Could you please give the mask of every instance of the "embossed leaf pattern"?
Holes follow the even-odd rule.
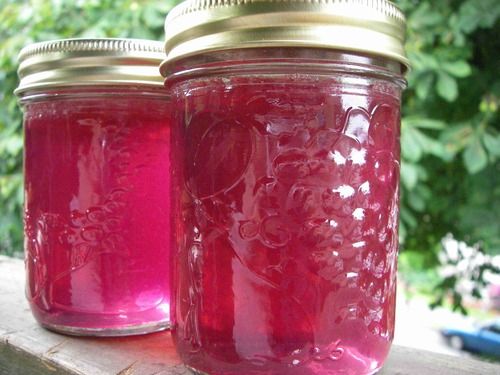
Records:
[[[127,192],[129,188],[120,186],[127,186],[128,162],[130,158],[130,151],[124,145],[127,128],[121,127],[109,126],[104,131],[103,137],[110,140],[106,147],[109,158],[110,168],[115,168],[116,180],[122,182],[102,198],[102,204],[90,207],[84,210],[71,210],[66,219],[62,214],[33,210],[27,207],[25,214],[25,231],[28,274],[32,279],[30,283],[28,296],[33,300],[41,297],[42,292],[49,293],[46,289],[55,287],[54,284],[76,271],[84,267],[94,258],[104,253],[109,252],[123,256],[127,256],[128,247],[119,228],[123,219]],[[59,262],[49,261],[58,258]],[[66,259],[63,263],[59,261]]]
[[[182,85],[194,94],[176,98],[184,112],[178,147],[181,172],[177,224],[181,235],[177,306],[178,344],[188,363],[200,360],[196,367],[218,366],[219,361],[244,372],[266,366],[291,369],[289,374],[312,373],[313,368],[337,369],[352,366],[362,373],[370,358],[383,358],[387,353],[394,327],[395,269],[397,247],[398,184],[399,176],[399,109],[396,97],[388,94],[392,88],[370,95],[336,92],[336,82],[319,80],[317,92],[311,93],[310,86],[284,79],[251,78],[236,76],[228,79],[192,80]]]
[[[390,307],[384,308],[388,296],[394,293],[394,281],[392,277],[396,250],[397,184],[399,151],[396,146],[398,141],[395,127],[398,115],[391,106],[379,105],[370,112],[363,108],[348,108],[342,131],[328,129],[324,124],[311,121],[301,127],[284,128],[271,122],[254,128],[252,133],[237,131],[246,136],[237,141],[246,158],[233,160],[233,167],[222,175],[215,171],[223,167],[224,154],[219,146],[232,139],[226,132],[206,142],[204,135],[197,146],[197,154],[204,155],[210,153],[221,162],[203,164],[204,173],[215,173],[218,188],[202,187],[208,182],[194,172],[195,180],[188,180],[190,192],[210,189],[211,193],[193,194],[199,228],[206,237],[217,237],[227,232],[233,240],[232,250],[239,261],[267,288],[282,290],[287,285],[287,293],[279,296],[301,312],[301,320],[313,331],[321,312],[312,304],[306,304],[302,301],[316,301],[337,288],[358,289],[360,293],[350,293],[345,309],[334,306],[332,320],[339,324],[350,319],[361,319],[372,335],[391,336]],[[191,281],[190,298],[184,334],[198,348],[201,344],[199,320],[203,292],[203,245],[208,239],[193,242],[190,266]],[[343,355],[342,339],[330,342],[336,336],[335,325],[321,327],[328,339],[295,350],[282,360],[294,366],[305,365],[312,361],[339,360]],[[302,277],[310,277],[317,286],[314,290],[305,291],[292,282],[297,262],[304,262],[309,272]],[[254,164],[258,161],[246,157],[257,154],[264,148],[275,151],[270,168],[266,171],[256,170]],[[248,207],[240,198],[245,192],[243,186],[247,172],[257,177],[252,190],[253,203]],[[235,121],[228,120],[229,127],[242,126]],[[247,241],[250,247],[237,245],[240,240]],[[298,254],[297,249],[312,249],[307,253]],[[279,261],[272,263],[273,253],[278,254]],[[191,120],[193,127],[199,126],[194,116]],[[219,228],[210,234],[209,227]],[[217,150],[212,151],[214,143],[218,145]]]

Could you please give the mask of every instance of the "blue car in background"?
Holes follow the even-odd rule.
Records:
[[[453,328],[449,328],[441,330],[442,335],[447,339],[449,343],[454,349],[461,350],[465,350],[476,353],[486,355],[498,357],[500,358],[500,319],[498,321],[477,327],[466,328],[462,329]]]

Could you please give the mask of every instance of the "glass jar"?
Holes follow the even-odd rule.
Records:
[[[388,353],[394,333],[400,148],[400,100],[407,62],[403,52],[405,18],[395,6],[385,1],[229,1],[211,2],[191,0],[173,9],[166,21],[166,59],[160,67],[172,96],[172,235],[176,261],[173,270],[172,318],[174,343],[185,364],[197,373],[222,375],[251,374],[299,375],[318,374],[366,375],[379,371]]]
[[[157,67],[164,55],[162,43],[143,40],[117,39],[73,39],[40,43],[28,46],[20,52],[20,85],[16,91],[24,110],[25,154],[24,160],[25,182],[25,243],[27,278],[27,295],[34,316],[42,326],[58,332],[79,335],[116,336],[147,333],[167,328],[169,323],[169,174],[170,104]]]

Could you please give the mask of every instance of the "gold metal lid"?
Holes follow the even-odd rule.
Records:
[[[171,10],[166,19],[165,26],[166,37],[165,48],[168,56],[162,65],[162,74],[166,73],[165,65],[180,58],[204,52],[240,48],[271,47],[317,47],[364,53],[388,58],[399,62],[408,68],[409,62],[405,55],[404,44],[406,22],[403,14],[392,2],[385,0],[186,0]]]
[[[18,71],[20,83],[15,92],[18,96],[28,90],[74,86],[82,86],[135,84],[153,86],[163,86],[163,79],[159,72],[158,66],[165,56],[163,43],[148,40],[130,39],[118,39],[106,38],[104,39],[73,39],[57,40],[37,43],[24,47],[19,54],[20,65]]]

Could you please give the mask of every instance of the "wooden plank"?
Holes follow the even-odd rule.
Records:
[[[0,256],[0,375],[107,375],[111,374],[122,375],[184,375],[189,373],[182,365],[174,349],[169,332],[123,338],[76,338],[52,333],[38,326],[32,317],[24,297],[24,267],[22,261]],[[500,366],[469,359],[458,358],[402,347],[394,347],[385,367],[380,375],[425,375],[429,374],[450,375],[489,375],[500,374]]]
[[[130,375],[134,374],[141,375],[179,375],[187,373],[175,352],[169,332],[165,332],[156,334],[123,338],[78,338],[61,335],[45,330],[37,324],[32,316],[24,296],[24,266],[22,261],[0,256],[0,375],[61,374],[78,374],[107,375],[111,374]]]
[[[52,363],[49,361],[34,357],[23,351],[7,344],[3,345],[0,344],[0,374],[3,375],[25,375],[66,375],[70,373],[56,364]]]
[[[398,346],[394,346],[386,363],[383,370],[378,375],[500,375],[500,365],[493,364],[473,359],[463,358],[435,353],[416,349]]]

